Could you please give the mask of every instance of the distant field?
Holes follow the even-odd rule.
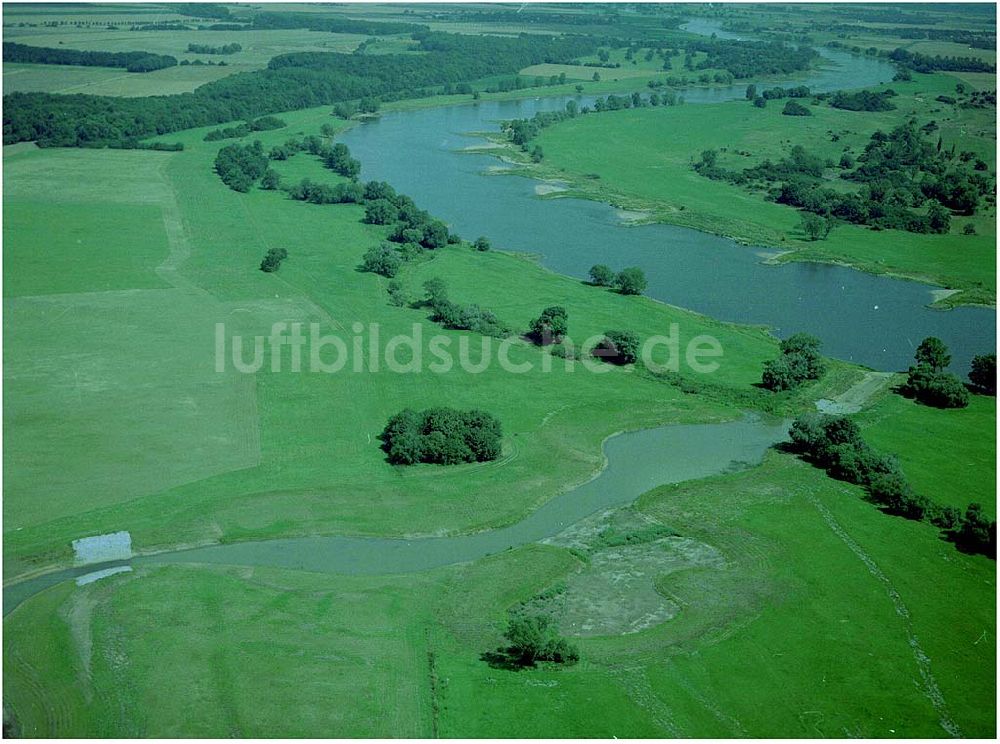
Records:
[[[5,64],[3,70],[3,90],[4,94],[16,91],[37,91],[64,94],[87,94],[107,96],[139,97],[153,95],[169,95],[189,92],[206,83],[223,78],[241,69],[235,66],[177,66],[148,73],[129,73],[121,69],[75,66],[20,64]]]

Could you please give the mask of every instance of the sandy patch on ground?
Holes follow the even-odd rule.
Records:
[[[551,182],[545,182],[537,183],[534,188],[535,194],[541,196],[568,191],[567,185],[563,182],[553,181]]]

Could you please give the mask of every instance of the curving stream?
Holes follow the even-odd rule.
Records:
[[[521,521],[509,527],[456,537],[401,539],[330,536],[242,542],[136,557],[132,559],[70,568],[3,587],[3,614],[8,614],[27,598],[57,583],[111,567],[171,563],[206,563],[278,567],[324,573],[382,574],[414,572],[475,559],[552,536],[597,511],[626,504],[657,485],[688,481],[759,463],[767,449],[786,438],[788,421],[749,416],[741,420],[714,424],[672,425],[615,435],[604,442],[607,466],[593,479],[555,497]]]
[[[363,165],[363,178],[385,180],[466,236],[487,235],[503,248],[537,254],[547,268],[581,278],[594,262],[644,267],[652,297],[724,320],[770,325],[780,337],[806,329],[822,338],[828,354],[883,370],[905,369],[919,340],[930,334],[943,338],[961,367],[973,354],[994,348],[995,311],[983,308],[930,311],[931,287],[827,265],[793,263],[778,267],[764,266],[754,251],[723,238],[673,226],[622,227],[613,207],[576,198],[544,201],[535,197],[535,181],[521,177],[485,178],[481,175],[497,161],[488,155],[461,153],[462,149],[482,142],[464,132],[498,130],[498,121],[565,107],[566,96],[503,102],[492,102],[392,113],[348,131],[342,138]],[[37,592],[63,581],[115,566],[175,563],[210,563],[282,567],[320,572],[367,574],[412,572],[470,560],[549,537],[596,511],[626,504],[654,486],[700,478],[760,462],[766,450],[786,437],[787,422],[753,417],[721,424],[675,425],[617,435],[604,443],[608,466],[592,480],[559,495],[521,521],[506,528],[457,537],[406,539],[310,537],[219,545],[67,569],[3,587],[3,615]],[[826,65],[789,84],[806,84],[816,91],[871,85],[891,78],[894,69],[885,63],[823,49]],[[743,98],[745,84],[683,91],[687,105]],[[699,20],[686,26],[697,33],[728,35]],[[593,99],[572,97],[585,105]]]

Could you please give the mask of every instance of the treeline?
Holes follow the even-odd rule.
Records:
[[[380,34],[385,35],[410,34],[427,32],[427,26],[400,22],[374,21],[326,16],[310,13],[282,12],[264,12],[254,16],[249,27],[255,30],[282,29],[305,29],[313,31],[371,36]]]
[[[931,73],[937,71],[976,72],[986,72],[991,73],[996,71],[996,65],[976,57],[969,57],[932,55],[910,52],[902,48],[897,48],[891,51],[872,47],[863,48],[859,46],[837,41],[829,41],[826,46],[836,49],[842,49],[856,54],[889,59],[904,69],[922,73]],[[989,45],[977,48],[994,49],[995,38],[988,40],[984,39],[980,43]]]
[[[266,116],[240,124],[235,127],[224,128],[213,130],[207,133],[203,139],[207,142],[246,136],[253,132],[275,130],[286,126],[286,122],[278,117]]]
[[[23,63],[123,68],[130,72],[148,72],[178,65],[177,59],[172,56],[155,54],[143,51],[117,52],[86,51],[32,46],[11,42],[3,42],[3,61],[10,63]]]
[[[202,44],[189,43],[187,49],[188,53],[206,54],[215,55],[230,55],[242,51],[242,46],[238,43],[233,43],[220,46],[214,46]]]
[[[803,46],[795,47],[779,42],[725,40],[714,38],[692,41],[686,44],[686,53],[704,52],[707,58],[695,65],[695,69],[726,69],[738,80],[763,75],[786,74],[808,69],[818,56],[814,49]]]
[[[975,57],[942,56],[938,55],[933,56],[910,52],[902,48],[897,48],[888,54],[889,59],[904,67],[919,73],[930,73],[936,71],[983,72],[992,73],[996,72],[996,65]]]
[[[434,33],[422,37],[423,55],[358,55],[331,53],[301,53],[282,55],[271,60],[267,69],[236,74],[204,85],[190,93],[139,98],[113,98],[83,95],[57,95],[45,93],[12,93],[4,97],[4,144],[35,140],[42,146],[105,146],[124,139],[137,138],[214,124],[250,119],[273,113],[374,97],[384,100],[431,95],[436,87],[498,74],[514,73],[525,66],[542,62],[559,62],[592,49],[596,42],[586,39],[568,39],[534,35],[529,38],[462,37],[456,41],[448,34]]]
[[[864,90],[848,92],[844,91],[837,91],[830,94],[822,94],[817,97],[821,100],[828,100],[831,107],[845,110],[856,111],[877,112],[894,110],[895,106],[890,100],[897,95],[891,88],[883,91],[872,91]]]
[[[718,151],[706,150],[694,167],[700,174],[715,180],[725,180],[749,188],[766,188],[771,199],[827,218],[882,229],[896,229],[919,233],[945,233],[950,230],[951,212],[967,215],[975,214],[982,198],[992,194],[994,186],[983,162],[966,153],[956,156],[954,150],[944,151],[940,137],[935,145],[925,138],[912,119],[888,133],[876,131],[855,163],[846,152],[838,165],[813,155],[799,145],[793,146],[788,157],[775,161],[768,159],[756,166],[741,170],[728,170],[718,165]],[[841,178],[859,183],[861,187],[857,193],[847,193],[824,186],[824,171],[836,167],[841,169]]]
[[[895,457],[876,452],[863,440],[859,426],[852,419],[819,414],[806,414],[796,419],[789,432],[791,443],[789,448],[804,459],[825,470],[831,477],[861,486],[865,489],[868,499],[888,513],[917,521],[926,520],[945,531],[947,537],[965,551],[996,558],[996,522],[987,518],[979,504],[970,503],[964,514],[954,507],[942,506],[915,492],[903,474]]]

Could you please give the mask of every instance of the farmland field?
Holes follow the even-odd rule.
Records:
[[[862,154],[875,132],[932,122],[940,173],[908,166],[927,180],[951,172],[995,179],[995,101],[939,102],[963,84],[993,92],[996,79],[953,42],[896,38],[914,20],[958,33],[995,34],[995,19],[970,6],[927,6],[885,19],[889,6],[865,5],[867,31],[837,31],[847,6],[573,6],[292,4],[274,6],[138,4],[4,7],[5,42],[80,52],[146,52],[227,65],[174,65],[143,73],[76,62],[4,64],[3,716],[6,738],[681,738],[990,738],[996,734],[996,378],[968,376],[970,358],[909,338],[919,369],[866,368],[821,346],[840,326],[777,328],[727,322],[694,311],[656,284],[666,270],[709,296],[748,270],[713,242],[717,266],[697,276],[658,245],[634,268],[622,258],[640,237],[628,221],[656,221],[749,242],[771,259],[834,262],[949,289],[977,345],[995,325],[996,202],[986,194],[940,234],[836,222],[822,239],[808,240],[802,209],[778,203],[764,189],[706,177],[691,166],[710,149],[723,169],[773,165],[797,143],[824,161]],[[892,82],[894,110],[848,112],[804,96],[812,116],[781,116],[783,100],[759,107],[741,99],[744,86],[829,79],[836,67],[793,53],[780,29],[832,39],[966,57],[971,71],[938,71]],[[832,320],[857,298],[817,266],[816,282],[756,297],[753,305],[791,304],[820,285]],[[932,287],[891,294],[910,280],[885,278],[885,312],[923,317]],[[558,250],[603,261],[586,277],[548,262]],[[817,179],[836,192],[878,196],[825,165]],[[523,139],[497,119],[561,113]],[[890,343],[872,327],[850,329],[873,358]],[[127,556],[84,557],[110,535],[127,538]],[[187,44],[242,45],[234,54],[188,54]],[[914,186],[904,207],[922,215],[936,207]],[[852,62],[873,79],[887,60],[874,54]],[[728,32],[769,40],[750,55]],[[718,37],[684,28],[692,19],[722,31]],[[133,31],[146,22],[187,27]]]

